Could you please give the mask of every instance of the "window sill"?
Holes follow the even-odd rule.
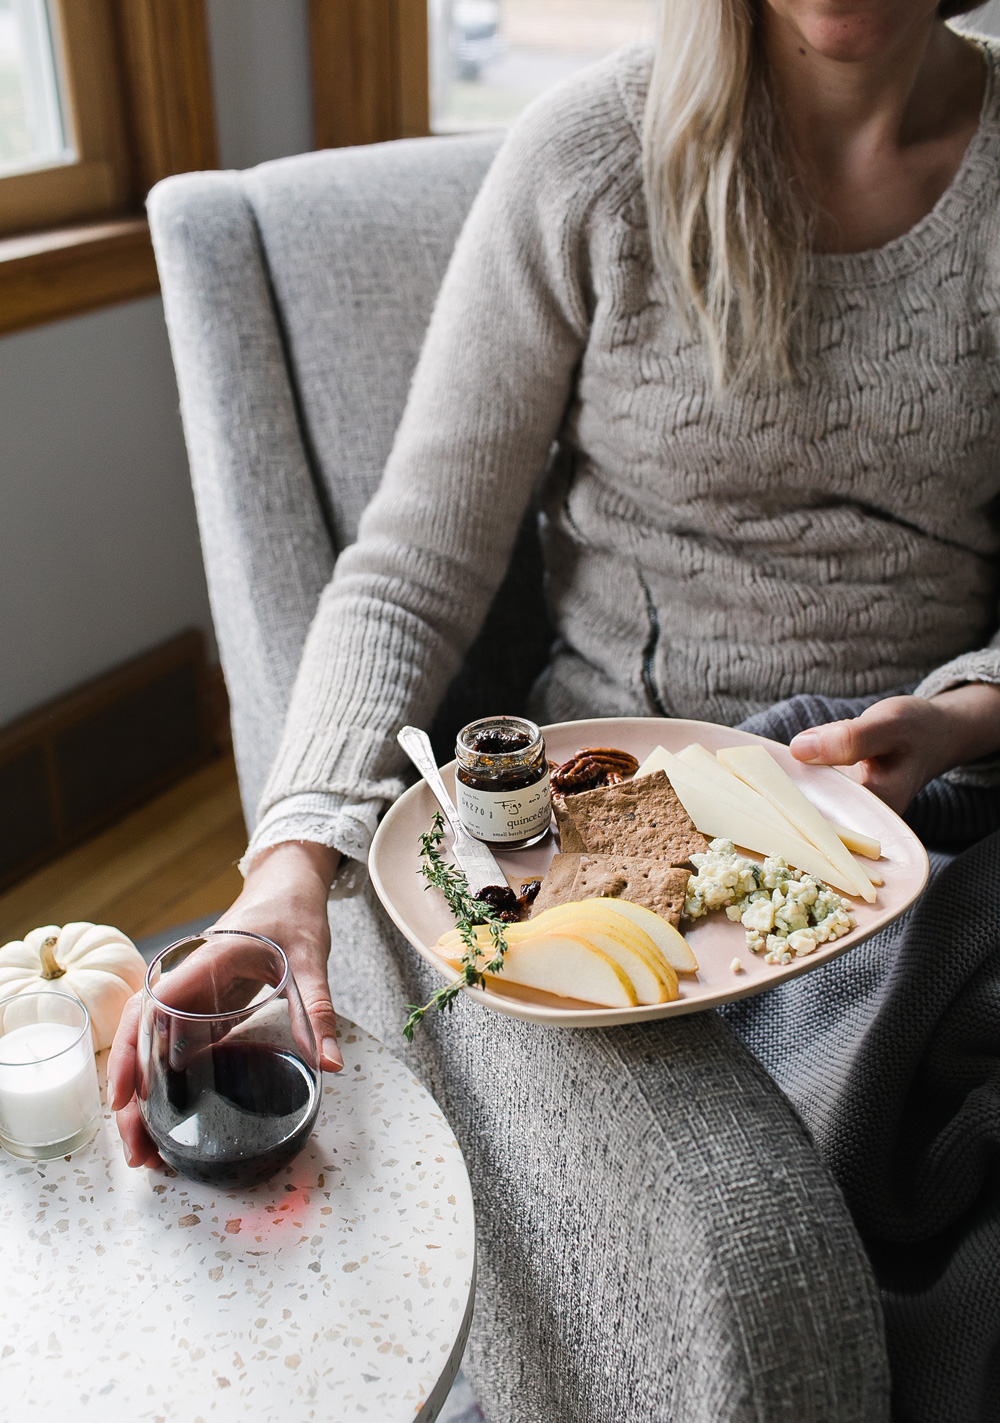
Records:
[[[147,221],[140,217],[126,217],[0,239],[0,335],[155,293],[159,287]]]

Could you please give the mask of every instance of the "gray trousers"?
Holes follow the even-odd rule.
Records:
[[[789,1103],[758,1063],[714,1013],[604,1031],[546,1029],[496,1014],[462,999],[451,1014],[428,1016],[409,1051],[400,1033],[407,1003],[424,1001],[440,981],[391,925],[369,892],[358,899],[331,903],[333,999],[408,1061],[446,1111],[466,1156],[476,1202],[479,1261],[478,1302],[465,1366],[490,1423],[845,1423],[888,1419],[888,1380],[880,1306],[867,1260],[842,1197]]]
[[[355,898],[331,901],[333,1002],[407,1060],[446,1112],[466,1156],[477,1209],[479,1278],[476,1311],[465,1366],[490,1423],[880,1423],[889,1418],[889,1380],[881,1306],[870,1266],[841,1193],[786,1096],[717,1014],[707,1013],[642,1026],[598,1031],[547,1029],[500,1016],[463,998],[449,1015],[427,1017],[411,1049],[400,1035],[407,1003],[424,1002],[440,981],[392,926],[370,889]],[[198,491],[210,591],[230,697],[241,788],[249,820],[277,742],[307,626],[330,559],[305,556],[295,509],[257,517],[217,482]],[[258,576],[266,559],[280,565],[282,579]]]

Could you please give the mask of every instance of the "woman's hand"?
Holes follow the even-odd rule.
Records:
[[[911,696],[890,697],[873,705],[857,717],[812,728],[798,734],[789,744],[794,757],[809,764],[846,765],[861,764],[861,782],[901,814],[919,790],[931,780],[946,771],[1000,751],[1000,687],[979,683],[964,685],[927,699]]]
[[[213,927],[248,930],[274,940],[284,949],[314,1030],[323,1070],[340,1071],[344,1064],[337,1043],[336,1017],[330,996],[327,972],[330,938],[326,901],[340,857],[338,852],[313,843],[288,842],[260,852],[253,861],[240,896]],[[131,1166],[159,1164],[158,1154],[142,1123],[135,1094],[140,995],[136,994],[127,1002],[110,1054],[108,1066],[108,1101],[116,1115],[126,1159]]]

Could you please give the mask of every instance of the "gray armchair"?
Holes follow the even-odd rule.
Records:
[[[875,1423],[888,1417],[888,1382],[880,1307],[870,1269],[843,1200],[787,1100],[714,1014],[607,1032],[549,1031],[493,1015],[464,1000],[451,1016],[427,1021],[410,1059],[446,1111],[466,1154],[477,1200],[480,1286],[467,1366],[490,1423],[772,1423]],[[215,623],[231,699],[238,770],[249,823],[281,728],[304,637],[319,595],[381,474],[436,291],[460,226],[495,149],[494,138],[424,140],[282,160],[243,174],[198,174],[168,179],[151,194],[150,213],[177,373]],[[367,894],[331,903],[333,1000],[400,1053],[404,1005],[428,996],[433,978]],[[531,528],[526,529],[504,603],[521,619],[505,636],[526,678],[546,645]],[[478,698],[475,649],[446,714],[459,721]]]

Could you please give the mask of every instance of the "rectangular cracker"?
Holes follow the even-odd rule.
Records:
[[[559,837],[560,848],[563,853],[575,853],[584,851],[586,847],[574,822],[571,814],[567,809],[564,801],[559,798],[553,798],[553,806]]]
[[[650,775],[566,797],[565,808],[588,853],[649,861],[664,861],[675,868],[689,863],[691,854],[705,852],[708,847],[706,839],[696,829],[673,789],[665,772],[657,771]]]
[[[661,861],[582,855],[573,886],[573,900],[604,897],[619,898],[646,907],[678,928],[683,910],[686,888],[690,870],[673,867]]]
[[[540,890],[533,903],[530,917],[533,917],[543,910],[565,902],[571,902],[575,897],[572,892],[572,888],[581,858],[579,854],[560,853],[555,855],[543,880]]]
[[[586,854],[561,854],[555,856],[532,908],[532,917],[555,905],[602,897],[624,899],[646,907],[678,927],[681,918],[689,871],[668,866],[665,862]]]

